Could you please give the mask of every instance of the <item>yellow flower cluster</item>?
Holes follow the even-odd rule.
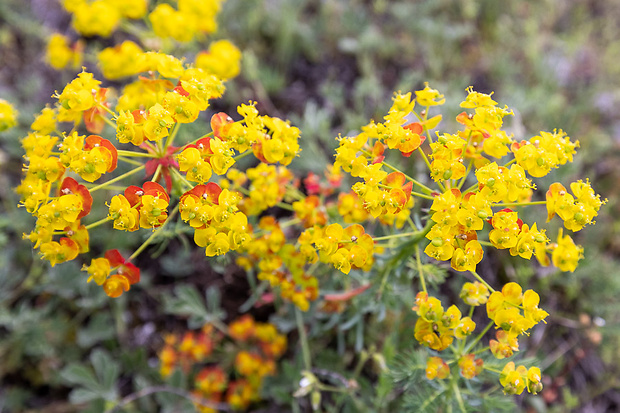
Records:
[[[257,215],[269,208],[274,206],[283,200],[288,185],[292,185],[293,176],[292,172],[284,166],[269,165],[261,162],[259,165],[253,168],[248,168],[244,178],[249,179],[248,197],[244,198],[243,207],[244,211],[249,215]],[[243,173],[236,170],[233,175],[229,175],[232,181],[240,178]]]
[[[248,270],[254,266],[258,269],[257,279],[268,281],[272,287],[278,287],[281,295],[285,300],[290,301],[299,308],[304,311],[308,310],[311,301],[315,301],[319,295],[318,280],[311,274],[306,271],[307,256],[294,245],[286,242],[286,237],[279,224],[273,217],[265,216],[259,222],[258,227],[262,235],[255,237],[245,246],[244,251],[250,257],[240,257],[237,262]]]
[[[372,238],[369,234],[365,233],[364,227],[358,224],[353,224],[344,229],[341,225],[336,223],[325,227],[315,226],[304,231],[299,237],[299,241],[308,257],[311,257],[309,262],[314,262],[319,258],[321,262],[330,263],[337,269],[346,274],[348,274],[353,268],[366,270],[371,268],[373,261],[374,243]],[[314,243],[314,249],[310,246]],[[319,252],[318,257],[315,249]]]
[[[580,180],[569,184],[573,195],[569,194],[564,186],[559,183],[552,184],[547,192],[546,201],[549,222],[556,214],[564,221],[564,226],[573,232],[580,231],[585,225],[594,223],[593,219],[596,217],[601,206],[607,202],[607,200],[601,200],[600,195],[596,195],[589,182],[589,181],[584,182]]]
[[[541,370],[537,367],[531,367],[527,369],[523,366],[519,366],[515,368],[515,363],[512,361],[507,363],[500,375],[500,383],[504,388],[504,393],[509,394],[522,394],[526,387],[529,393],[536,394],[542,390],[541,375]]]
[[[222,190],[217,184],[211,182],[205,185],[198,185],[181,196],[179,206],[182,219],[195,229],[194,240],[197,245],[206,248],[206,256],[222,255],[231,250],[235,250],[243,246],[250,238],[247,216],[242,212],[238,210],[237,205],[241,197],[239,193],[230,191],[226,189]]]
[[[523,141],[513,144],[511,148],[514,154],[517,164],[522,166],[529,174],[535,177],[541,177],[545,176],[553,169],[568,162],[572,162],[576,149],[579,145],[579,141],[571,142],[568,136],[561,130],[551,133],[545,132],[541,132],[539,136],[532,137],[529,141]]]
[[[427,293],[423,292],[419,292],[416,297],[416,305],[412,308],[419,316],[415,326],[415,336],[416,340],[425,346],[437,351],[441,351],[447,348],[453,341],[455,337],[460,340],[464,339],[470,335],[474,330],[476,325],[470,317],[462,317],[462,314],[456,305],[452,305],[445,311],[440,301],[434,297],[429,297]]]
[[[87,37],[95,36],[110,37],[116,30],[127,30],[136,41],[128,40],[96,52],[97,62],[105,78],[115,80],[150,71],[157,71],[166,78],[178,78],[182,73],[182,65],[177,59],[169,55],[151,50],[171,50],[170,38],[180,42],[189,42],[196,39],[202,41],[204,36],[217,31],[216,19],[224,0],[178,0],[176,8],[166,2],[159,2],[149,11],[149,0],[63,0],[63,7],[72,15],[72,25],[79,35]],[[223,80],[233,78],[239,74],[241,53],[229,40],[212,41],[207,50],[197,53],[194,67]],[[57,33],[50,35],[47,46],[46,62],[57,70],[68,68],[78,69],[85,57],[84,53],[85,43],[81,40],[72,42],[64,35]],[[158,83],[150,84],[139,81],[128,87],[127,92],[142,88],[156,87]],[[145,28],[135,22],[140,19],[149,23]],[[126,111],[127,102],[119,102]],[[127,95],[124,100],[131,99]]]
[[[260,391],[265,377],[274,375],[276,371],[276,360],[280,358],[287,349],[287,340],[285,335],[279,333],[273,324],[256,322],[251,316],[245,315],[224,326],[219,326],[220,332],[212,325],[208,324],[198,331],[187,331],[181,336],[169,335],[165,336],[165,344],[159,354],[160,365],[160,374],[167,378],[177,367],[188,373],[196,371],[192,383],[195,395],[215,403],[225,400],[232,407],[237,410],[246,409],[253,402],[260,400]],[[199,412],[214,412],[209,407],[195,405]],[[224,352],[233,360],[232,366],[219,356]],[[224,338],[221,333],[226,333]],[[209,363],[208,367],[203,365]]]
[[[190,42],[195,36],[211,33],[217,30],[217,25],[216,18],[221,6],[222,0],[178,0],[178,9],[173,8],[170,4],[164,3],[158,4],[148,17],[152,25],[154,33],[162,39],[171,38],[180,42]]]
[[[487,313],[489,318],[493,320],[498,328],[502,328],[510,336],[516,337],[521,334],[525,333],[539,322],[544,320],[547,317],[548,313],[538,307],[540,299],[539,295],[533,290],[528,290],[523,293],[521,287],[517,284],[512,282],[505,285],[501,291],[494,291],[490,296],[486,304]]]

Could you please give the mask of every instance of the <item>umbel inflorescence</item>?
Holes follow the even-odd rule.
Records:
[[[435,109],[446,102],[442,94],[428,86],[413,93],[395,93],[392,106],[380,122],[371,121],[354,136],[339,137],[334,162],[326,168],[324,179],[312,173],[300,178],[290,166],[300,154],[300,130],[285,120],[260,114],[254,101],[238,105],[237,114],[210,113],[210,124],[202,137],[189,134],[182,124],[200,122],[200,114],[209,112],[210,102],[225,93],[225,81],[238,73],[240,53],[230,42],[221,41],[189,63],[163,52],[147,51],[129,41],[98,53],[99,66],[106,79],[134,79],[114,94],[85,69],[58,94],[53,108],[44,108],[32,124],[32,132],[22,139],[25,156],[23,181],[17,189],[22,204],[37,220],[32,231],[24,235],[52,266],[88,256],[90,232],[103,225],[118,231],[151,231],[148,240],[128,256],[115,249],[84,262],[85,280],[101,285],[109,297],[118,297],[140,281],[140,270],[132,261],[173,221],[183,220],[208,258],[234,252],[238,264],[275,289],[281,297],[305,312],[315,300],[333,304],[333,296],[322,296],[315,270],[322,263],[346,275],[353,271],[374,272],[376,255],[415,239],[416,262],[449,261],[452,270],[470,275],[473,282],[463,283],[461,297],[470,308],[466,317],[455,304],[447,308],[428,292],[423,272],[419,270],[420,288],[413,308],[419,317],[413,331],[417,342],[439,353],[451,347],[450,356],[428,358],[426,374],[429,379],[443,379],[457,373],[468,380],[487,368],[478,356],[484,334],[494,326],[496,335],[487,346],[496,359],[510,357],[519,347],[518,339],[549,315],[539,307],[540,295],[510,282],[497,291],[475,271],[488,247],[573,272],[584,253],[568,234],[593,223],[604,202],[586,179],[571,183],[568,189],[559,182],[549,186],[544,200],[535,200],[535,180],[572,160],[579,145],[560,130],[542,132],[529,139],[517,140],[503,129],[503,119],[513,113],[490,96],[468,88],[457,119],[459,130],[437,130],[443,117]],[[189,24],[184,31],[168,23],[191,13],[190,2],[179,1],[179,11],[162,4],[148,16],[157,36],[182,41],[213,31],[213,25]],[[99,25],[86,23],[96,7],[103,9],[116,2],[95,2],[70,6],[76,30],[98,30],[87,34],[109,35],[123,18],[136,19],[120,6]],[[508,363],[498,376],[506,393],[538,392],[542,387],[540,370]],[[48,59],[56,68],[80,64],[79,47],[54,36],[48,49]],[[550,239],[541,223],[522,221],[521,209],[545,204],[549,220],[559,218],[566,228]],[[427,166],[426,175],[413,177],[395,166],[398,157]],[[108,214],[93,218],[91,211],[95,191],[105,191]],[[479,333],[472,317],[475,307],[484,306],[490,321]],[[239,159],[253,158],[252,167],[237,169]],[[420,220],[412,220],[413,209],[430,211]]]

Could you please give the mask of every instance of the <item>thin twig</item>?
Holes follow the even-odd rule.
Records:
[[[342,383],[343,387],[347,389],[356,388],[357,386],[355,381],[349,381],[347,378],[336,372],[324,369],[316,368],[312,368],[311,371],[314,374],[330,378],[334,381]]]
[[[170,393],[184,398],[198,405],[218,410],[219,411],[232,411],[231,407],[225,403],[220,403],[211,401],[195,395],[181,389],[164,386],[152,386],[131,394],[120,400],[118,404],[110,409],[106,410],[105,413],[112,413],[138,399],[157,393]]]

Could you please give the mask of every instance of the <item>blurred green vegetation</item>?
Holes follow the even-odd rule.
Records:
[[[243,50],[243,74],[231,83],[225,98],[215,106],[232,113],[237,103],[257,99],[261,112],[288,118],[303,131],[303,156],[294,162],[295,169],[319,173],[331,159],[337,133],[350,133],[387,110],[393,91],[418,89],[426,81],[446,95],[447,103],[441,128],[451,128],[466,86],[490,93],[516,111],[509,128],[517,139],[530,137],[542,130],[561,128],[582,144],[575,163],[543,181],[590,179],[596,191],[609,199],[596,225],[575,235],[577,242],[586,246],[586,258],[574,273],[559,273],[498,253],[487,255],[481,269],[484,276],[502,283],[512,280],[540,291],[543,306],[551,315],[548,324],[531,335],[525,356],[539,358],[546,378],[543,396],[518,398],[507,410],[518,408],[541,412],[587,411],[599,412],[620,410],[620,354],[617,344],[620,337],[620,275],[617,270],[620,247],[619,193],[620,87],[619,0],[548,0],[508,2],[463,0],[371,1],[262,0],[249,3],[239,0],[226,0],[217,37],[229,38]],[[53,0],[7,0],[0,3],[0,97],[15,103],[21,114],[19,128],[0,134],[0,199],[0,383],[0,411],[101,411],[111,407],[104,402],[160,383],[156,357],[166,331],[180,331],[210,317],[230,319],[249,296],[244,275],[229,271],[227,258],[205,263],[201,253],[189,252],[174,231],[156,263],[145,253],[138,264],[146,269],[139,287],[117,300],[109,300],[100,289],[86,283],[78,264],[68,263],[49,269],[20,237],[31,229],[33,219],[17,206],[18,198],[11,190],[18,184],[22,161],[19,137],[25,135],[33,116],[74,74],[56,73],[42,63],[45,36],[54,31],[66,32],[69,21]],[[420,356],[413,349],[413,314],[392,318],[393,309],[410,307],[414,296],[410,286],[415,273],[403,265],[381,303],[356,303],[343,313],[324,319],[312,311],[306,316],[311,340],[317,344],[313,359],[316,368],[337,371],[352,370],[363,353],[374,360],[361,366],[357,379],[367,400],[355,403],[343,396],[332,396],[331,411],[360,411],[360,405],[372,412],[401,402],[385,399],[401,382],[412,383],[418,379],[407,375]],[[306,401],[293,399],[301,362],[292,349],[278,376],[265,385],[264,411],[309,410]],[[138,246],[140,236],[122,237],[111,231],[99,231],[91,243],[98,249]],[[170,394],[141,399],[139,411],[178,411],[182,399]],[[194,294],[184,294],[183,289],[198,288],[200,298],[209,286],[221,291],[223,309],[196,306]],[[282,306],[271,318],[285,333],[296,328]],[[404,385],[404,410],[423,394],[409,393]],[[380,374],[379,361],[395,367],[391,377]],[[480,409],[506,408],[490,397]],[[451,276],[440,269],[430,270],[436,278]],[[323,287],[337,289],[340,282],[332,280]],[[267,308],[259,316],[265,317],[275,311]],[[391,257],[382,257],[379,266]]]

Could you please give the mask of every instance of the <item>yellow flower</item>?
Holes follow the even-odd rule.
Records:
[[[129,202],[124,195],[116,195],[111,200],[109,208],[109,218],[114,220],[114,228],[119,230],[132,231],[139,229],[139,214],[136,208],[132,208]]]
[[[466,90],[468,94],[465,101],[461,102],[460,107],[465,108],[474,108],[486,106],[494,106],[498,103],[492,99],[493,91],[489,94],[480,93],[474,91],[472,86],[469,86]]]
[[[76,242],[68,238],[62,237],[59,242],[51,241],[42,243],[40,247],[40,252],[42,259],[46,259],[51,263],[52,267],[59,263],[67,262],[76,258],[79,253],[79,247]]]
[[[145,16],[148,10],[148,0],[108,0],[123,16],[132,19],[139,19]]]
[[[40,114],[36,116],[35,121],[31,125],[31,129],[39,133],[44,135],[48,134],[52,132],[56,129],[56,114],[54,110],[48,107],[45,107]]]
[[[428,82],[425,82],[425,88],[419,91],[415,91],[416,99],[418,103],[422,106],[430,106],[441,105],[445,103],[444,95],[440,94],[437,90],[429,88]]]
[[[140,227],[145,228],[154,228],[162,225],[167,218],[167,213],[168,201],[162,197],[158,197],[151,195],[143,195],[141,198],[142,205],[139,211],[140,218],[139,221]]]
[[[76,42],[71,48],[68,38],[58,33],[54,33],[50,37],[48,41],[46,53],[46,60],[49,65],[58,70],[61,70],[67,67],[70,67],[74,69],[78,68],[82,62],[82,52],[83,44],[80,42]]]
[[[467,304],[471,306],[478,306],[486,303],[489,295],[489,291],[487,287],[483,284],[477,281],[473,283],[468,282],[463,285],[460,296],[464,301]]]
[[[108,276],[110,272],[111,268],[110,262],[105,258],[96,258],[91,260],[90,266],[83,265],[82,270],[87,272],[89,275],[87,282],[94,281],[99,285],[103,285]]]
[[[500,375],[500,383],[504,388],[504,394],[521,394],[526,387],[526,383],[527,369],[523,366],[518,366],[518,368],[515,368],[515,363],[512,361],[506,364]]]
[[[180,42],[187,42],[191,41],[197,32],[197,19],[193,16],[182,13],[176,10],[168,4],[164,3],[157,5],[153,11],[149,15],[149,19],[156,35],[161,38],[172,38]]]
[[[84,2],[76,6],[73,17],[73,27],[81,34],[85,36],[93,36],[98,35],[104,37],[109,37],[119,24],[121,15],[117,9],[111,2],[104,0],[96,0],[90,3]]]
[[[169,129],[174,125],[175,121],[167,110],[161,105],[158,103],[149,108],[147,119],[144,124],[144,134],[147,139],[151,141],[157,141],[169,135]]]
[[[430,357],[427,361],[426,370],[425,369],[426,377],[430,380],[439,379],[443,379],[447,378],[450,374],[450,369],[447,363],[446,363],[439,357]]]
[[[458,361],[458,365],[462,376],[467,379],[471,379],[481,373],[483,369],[483,359],[475,359],[475,354],[468,354],[461,357]]]
[[[553,265],[560,269],[562,271],[568,271],[572,272],[576,269],[578,262],[583,256],[583,248],[575,244],[571,237],[567,235],[564,237],[561,227],[559,230],[557,245],[552,253],[552,259]]]
[[[230,79],[238,75],[240,71],[241,52],[233,43],[228,40],[221,40],[210,43],[208,51],[199,53],[196,57],[195,66],[204,70],[209,73],[213,74],[225,80]]]
[[[17,120],[18,112],[13,107],[10,103],[3,99],[0,99],[0,132],[8,129],[13,127],[17,125]]]
[[[114,47],[108,47],[99,52],[97,56],[103,76],[108,79],[113,80],[137,74],[142,70],[143,62],[143,51],[137,44],[128,40]]]

